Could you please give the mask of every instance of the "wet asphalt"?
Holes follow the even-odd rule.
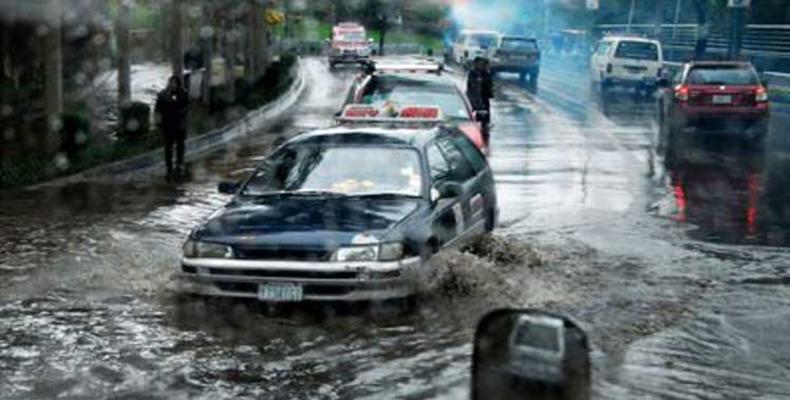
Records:
[[[272,315],[265,306],[244,302],[213,302],[179,295],[170,278],[177,265],[181,242],[192,227],[229,199],[215,191],[218,180],[238,178],[255,166],[279,138],[329,125],[355,72],[351,70],[330,73],[322,59],[305,60],[309,90],[293,112],[273,127],[190,163],[191,180],[179,185],[166,184],[158,172],[103,178],[72,185],[0,193],[0,399],[99,398],[467,398],[472,328],[485,309],[496,306],[540,306],[570,313],[587,325],[595,349],[595,390],[599,398],[783,398],[789,391],[790,360],[788,274],[790,143],[785,131],[790,115],[776,113],[765,150],[747,148],[736,140],[701,138],[684,142],[670,164],[657,155],[653,103],[624,92],[605,99],[589,87],[583,66],[549,61],[544,66],[538,93],[530,93],[513,77],[503,76],[497,81],[491,163],[496,173],[502,218],[500,232],[538,250],[546,262],[543,268],[494,270],[470,254],[445,266],[462,279],[487,281],[471,293],[437,292],[421,297],[419,311],[407,316],[373,315],[367,310],[302,310]]]

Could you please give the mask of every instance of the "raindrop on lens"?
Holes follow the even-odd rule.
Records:
[[[11,127],[7,127],[3,132],[3,134],[4,140],[8,141],[12,141],[15,137],[15,130]]]
[[[131,119],[127,122],[126,127],[128,131],[136,131],[140,126],[139,122],[135,119]]]
[[[69,166],[69,161],[67,156],[63,153],[58,153],[55,157],[55,166],[60,170],[66,170]]]

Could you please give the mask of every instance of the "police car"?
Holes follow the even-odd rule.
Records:
[[[219,192],[232,195],[229,202],[191,232],[183,247],[179,277],[186,292],[208,295],[257,299],[267,302],[335,301],[376,301],[410,298],[432,272],[429,261],[434,254],[444,248],[461,245],[494,228],[498,214],[497,199],[492,172],[485,157],[457,127],[438,125],[395,129],[369,125],[363,121],[357,126],[344,126],[303,134],[289,141],[274,151],[251,175],[239,182],[224,182],[219,185]],[[430,118],[435,111],[416,109],[399,111],[405,119],[411,115],[419,123]],[[344,118],[351,120],[361,111],[349,109]]]
[[[343,107],[351,105],[364,105],[376,110],[377,116],[392,115],[402,108],[418,106],[437,107],[440,111],[439,122],[457,127],[480,149],[486,154],[488,150],[482,134],[482,126],[480,120],[484,117],[475,111],[458,82],[443,72],[444,66],[431,60],[409,59],[385,59],[367,63],[364,72],[358,76],[349,89]]]

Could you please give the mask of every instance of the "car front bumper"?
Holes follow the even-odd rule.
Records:
[[[344,262],[270,261],[223,259],[195,259],[181,258],[182,271],[176,275],[182,292],[210,296],[260,299],[259,292],[261,285],[272,284],[293,284],[301,286],[303,294],[300,301],[361,301],[395,299],[407,297],[416,293],[420,281],[426,271],[425,260],[418,256],[397,261],[387,262]]]

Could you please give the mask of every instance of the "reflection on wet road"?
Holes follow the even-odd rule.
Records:
[[[515,77],[503,76],[498,84],[491,161],[496,173],[504,231],[559,256],[555,271],[494,271],[518,286],[493,284],[476,297],[432,295],[422,299],[420,311],[411,316],[382,318],[340,310],[341,318],[299,310],[272,318],[262,304],[211,302],[175,295],[169,279],[187,231],[228,199],[215,191],[217,180],[240,176],[257,164],[278,137],[329,124],[353,75],[349,70],[330,74],[325,63],[308,59],[305,64],[310,89],[293,113],[271,128],[190,164],[193,181],[173,188],[157,176],[103,179],[93,182],[0,194],[0,371],[0,397],[33,399],[68,398],[384,398],[467,397],[471,335],[477,316],[493,304],[546,305],[574,314],[591,328],[594,346],[619,351],[597,362],[599,398],[703,398],[712,393],[721,398],[777,397],[790,392],[783,378],[790,370],[790,344],[786,339],[790,274],[787,247],[790,142],[775,132],[764,152],[695,140],[678,150],[671,164],[656,156],[652,103],[623,94],[603,103],[588,86],[584,71],[566,66],[545,67],[539,93],[532,95],[517,86]],[[616,346],[635,327],[645,330],[631,346]],[[664,330],[663,319],[681,322]],[[775,128],[790,118],[779,116]]]

